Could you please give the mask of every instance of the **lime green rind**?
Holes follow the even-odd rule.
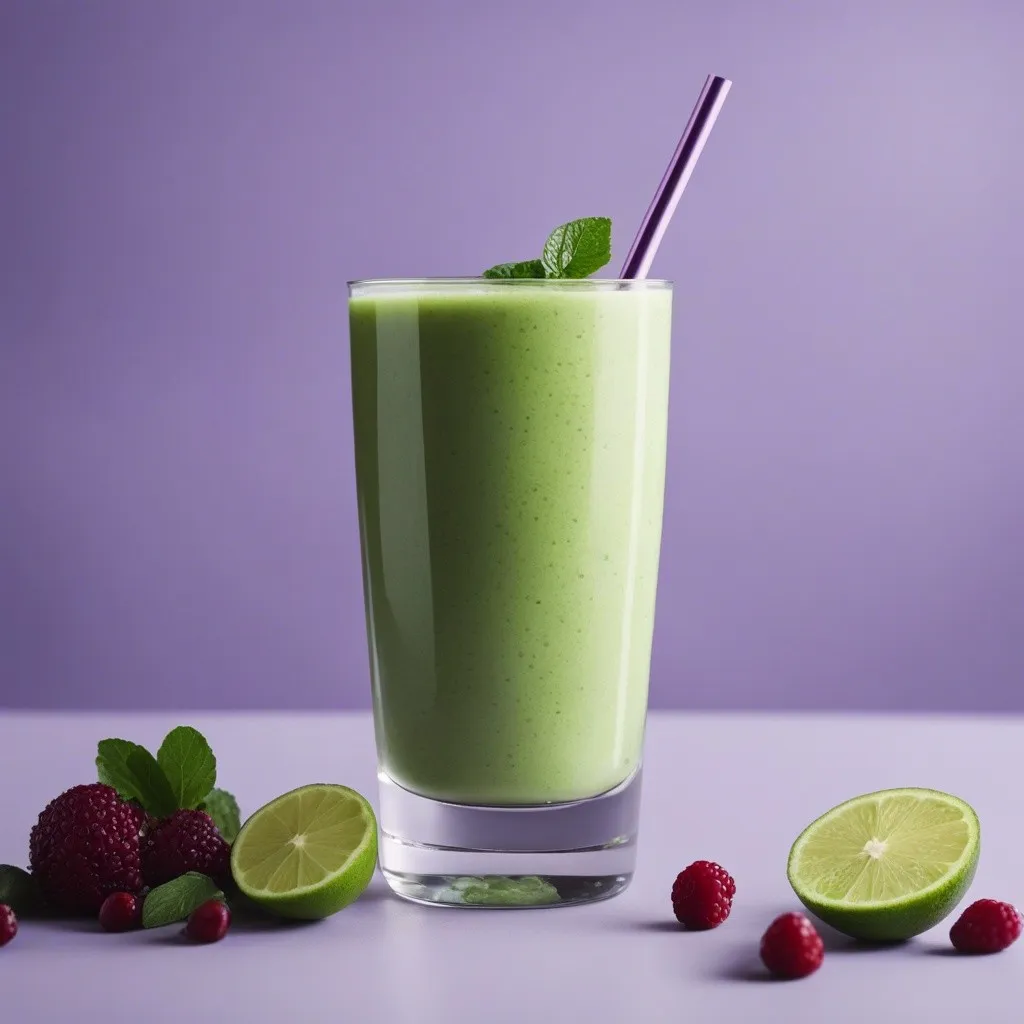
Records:
[[[231,859],[232,874],[239,889],[245,896],[264,909],[278,916],[300,920],[319,920],[338,912],[353,903],[365,890],[373,876],[377,862],[377,824],[372,808],[361,795],[346,787],[327,784],[316,784],[289,791],[258,810],[246,821],[233,845]],[[247,830],[261,817],[274,813],[282,806],[316,789],[342,791],[360,808],[365,827],[363,837],[342,864],[321,880],[311,884],[293,888],[284,893],[250,885],[246,881],[245,859]]]
[[[304,896],[279,896],[269,897],[247,894],[264,909],[278,916],[296,920],[321,920],[341,911],[355,902],[368,886],[376,869],[376,840],[372,847],[372,856],[367,857],[356,871],[345,880],[345,884],[336,886],[331,893],[311,894]]]
[[[834,807],[805,828],[792,846],[787,865],[787,876],[798,898],[811,913],[840,932],[865,941],[890,942],[903,941],[931,929],[948,916],[963,899],[975,876],[981,845],[980,823],[974,810],[965,801],[938,790],[913,787],[878,791],[856,797]],[[897,798],[902,795],[936,799],[961,811],[968,835],[963,852],[944,875],[926,888],[897,899],[854,903],[832,899],[814,892],[799,879],[799,860],[808,840],[825,822],[834,819],[853,806],[882,798]]]

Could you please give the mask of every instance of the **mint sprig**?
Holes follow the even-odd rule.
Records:
[[[180,809],[202,808],[210,815],[226,840],[231,843],[239,831],[240,817],[237,803],[232,795],[216,787],[217,763],[210,745],[199,731],[189,726],[179,726],[167,734],[155,758],[145,747],[124,739],[112,738],[99,741],[96,762],[99,781],[113,787],[123,799],[138,802],[152,817],[165,818]]]
[[[210,877],[197,872],[189,872],[155,888],[148,893],[143,904],[142,921],[143,928],[155,928],[186,920],[195,909],[212,899],[224,900],[224,894]]]
[[[482,277],[496,279],[580,279],[588,277],[607,264],[611,258],[611,219],[602,217],[591,217],[574,220],[561,225],[552,231],[544,245],[541,259],[499,264],[484,271]]]

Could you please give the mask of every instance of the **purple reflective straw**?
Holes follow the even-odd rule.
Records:
[[[708,76],[689,121],[676,149],[670,164],[646,213],[620,274],[620,279],[646,278],[662,238],[722,107],[732,83],[727,79],[716,76]]]

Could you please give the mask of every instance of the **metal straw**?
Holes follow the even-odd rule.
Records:
[[[700,95],[666,172],[648,209],[620,273],[620,279],[641,279],[646,277],[667,227],[719,114],[731,86],[731,81],[717,76],[708,76]]]

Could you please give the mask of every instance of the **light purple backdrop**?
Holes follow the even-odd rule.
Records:
[[[1024,352],[1021,345],[1024,188],[1024,6],[1017,3],[876,0],[442,3],[287,0],[0,0],[0,704],[45,706],[360,706],[368,700],[351,450],[344,281],[353,276],[475,273],[493,261],[532,255],[551,226],[574,215],[611,214],[621,259],[707,71],[734,77],[735,87],[654,270],[678,281],[667,511],[653,685],[655,703],[695,707],[1024,709]]]

